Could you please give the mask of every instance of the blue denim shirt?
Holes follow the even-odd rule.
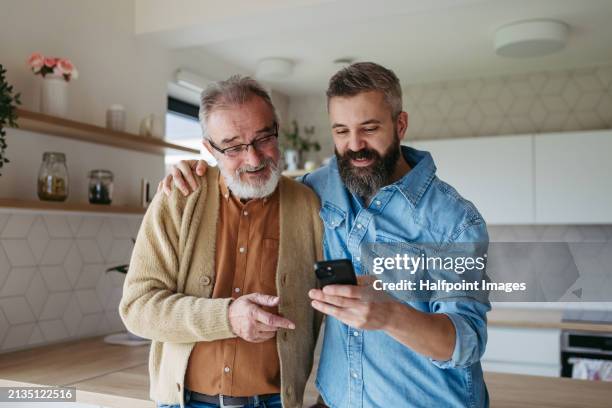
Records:
[[[436,361],[415,352],[381,331],[360,330],[348,326],[327,315],[323,346],[317,377],[317,387],[327,405],[333,408],[390,407],[487,407],[489,400],[479,359],[484,352],[487,337],[486,314],[490,309],[489,302],[481,303],[467,298],[454,301],[433,300],[426,302],[409,302],[411,306],[421,311],[447,314],[456,329],[456,343],[451,359],[447,361]],[[312,188],[321,198],[321,217],[324,223],[324,254],[326,259],[350,258],[358,275],[363,273],[360,256],[362,244],[380,242],[409,242],[413,245],[437,243],[441,245],[458,242],[488,242],[486,224],[472,203],[461,197],[456,190],[436,177],[436,168],[430,153],[403,146],[402,153],[412,168],[402,179],[381,189],[367,206],[345,188],[340,178],[335,157],[327,166],[303,177],[301,181]]]

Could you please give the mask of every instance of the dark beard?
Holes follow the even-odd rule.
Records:
[[[348,150],[343,156],[335,149],[340,177],[347,188],[350,192],[367,200],[375,195],[378,190],[383,187],[390,184],[392,176],[394,172],[401,153],[399,140],[397,138],[382,156],[377,151],[369,149],[363,149],[357,152]],[[362,158],[369,159],[374,158],[373,164],[366,167],[356,167],[351,164],[351,159],[359,159]]]

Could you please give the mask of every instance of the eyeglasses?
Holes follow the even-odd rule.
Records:
[[[270,147],[275,144],[278,137],[278,124],[274,123],[274,132],[255,139],[250,143],[246,144],[240,144],[232,146],[225,148],[218,147],[211,139],[207,140],[214,149],[230,158],[234,158],[239,156],[248,151],[249,146],[251,146],[258,151],[264,150]]]

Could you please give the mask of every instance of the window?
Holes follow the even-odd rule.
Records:
[[[202,158],[211,164],[217,163],[214,158],[202,145],[202,131],[199,122],[198,115],[199,107],[195,105],[181,101],[172,97],[168,97],[168,107],[166,115],[166,141],[179,145],[195,149],[200,150],[200,155],[195,155],[182,152],[171,152],[165,155],[166,175],[169,171],[169,167],[181,160],[189,160]]]

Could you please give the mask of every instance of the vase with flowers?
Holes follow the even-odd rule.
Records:
[[[64,58],[46,57],[39,53],[33,53],[28,59],[27,63],[35,75],[39,75],[43,78],[41,90],[40,107],[41,112],[53,116],[65,117],[68,110],[68,94],[67,85],[70,80],[78,78],[78,71],[70,60]]]

